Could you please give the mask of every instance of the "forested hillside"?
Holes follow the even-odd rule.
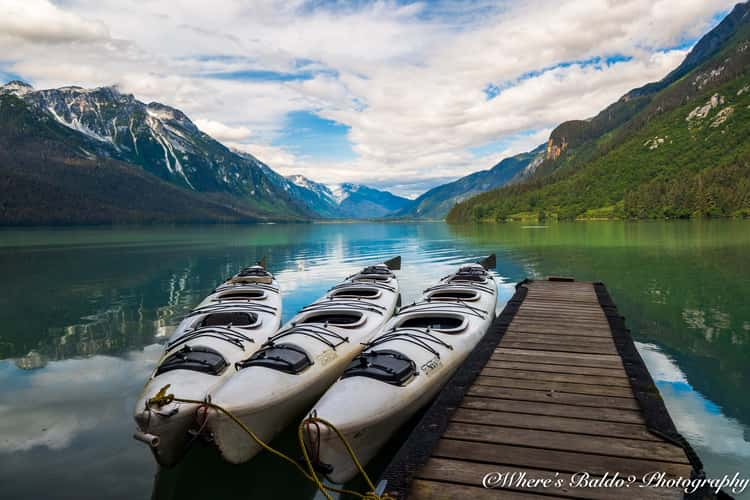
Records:
[[[742,4],[695,46],[682,65],[664,79],[631,92],[591,120],[566,122],[553,131],[548,143],[545,161],[526,182],[483,193],[456,206],[449,215],[449,221],[533,219],[616,218],[678,218],[704,216],[750,216],[750,73],[750,6]]]

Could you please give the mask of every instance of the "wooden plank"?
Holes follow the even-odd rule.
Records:
[[[557,304],[560,303],[564,303],[574,305],[579,304],[585,307],[594,306],[598,305],[598,301],[587,296],[576,296],[564,294],[559,295],[543,293],[530,293],[526,296],[530,301],[540,303],[545,302],[549,302]]]
[[[632,398],[633,396],[632,390],[628,387],[619,387],[550,381],[531,378],[508,378],[488,376],[479,376],[473,384],[534,390],[565,392],[570,393],[609,396]]]
[[[532,415],[507,412],[501,412],[463,408],[459,408],[451,415],[451,421],[467,424],[478,424],[562,432],[600,436],[609,436],[648,441],[661,442],[661,439],[650,433],[644,425],[640,424],[600,421],[588,419],[566,418],[538,415]]]
[[[522,305],[543,305],[547,307],[580,308],[582,309],[601,310],[601,306],[598,302],[574,303],[564,300],[545,299],[543,295],[538,295],[531,298],[527,292],[527,296]]]
[[[538,322],[554,324],[560,324],[564,326],[570,326],[594,328],[603,328],[608,329],[608,323],[603,317],[587,316],[583,316],[579,314],[563,314],[547,311],[543,312],[539,311],[532,311],[527,310],[521,311],[514,317],[514,321],[519,322]]]
[[[566,373],[561,373],[546,371],[535,371],[535,369],[546,365],[540,365],[520,363],[515,364],[524,368],[500,368],[488,367],[483,369],[480,373],[481,376],[492,377],[502,377],[508,379],[513,379],[534,380],[542,382],[556,382],[581,384],[600,387],[610,387],[630,390],[630,383],[628,379],[624,377],[614,377],[598,375],[593,375]]]
[[[527,295],[559,296],[566,297],[584,297],[592,301],[596,301],[596,295],[592,287],[585,289],[574,289],[572,288],[563,290],[558,287],[528,287]]]
[[[469,460],[488,463],[544,469],[554,471],[576,473],[582,471],[597,475],[608,473],[634,474],[639,477],[655,471],[663,472],[670,477],[690,477],[691,466],[682,463],[658,461],[556,450],[490,443],[481,443],[443,438],[438,443],[433,453],[434,457]]]
[[[533,293],[556,294],[562,294],[591,296],[596,297],[595,292],[592,286],[584,287],[570,287],[548,286],[533,286],[527,287],[528,293],[535,292]]]
[[[623,366],[619,355],[615,354],[600,355],[588,354],[572,354],[568,355],[559,353],[550,353],[548,356],[558,358],[571,358],[580,359],[588,361],[600,361]],[[531,352],[521,349],[505,348],[501,342],[494,352],[501,354],[510,354],[522,356],[525,355],[538,356],[542,355],[536,351]]]
[[[597,337],[569,335],[551,335],[530,333],[511,331],[507,331],[503,337],[503,341],[525,341],[539,343],[549,343],[555,345],[564,345],[568,344],[577,345],[583,343],[591,345],[615,345],[611,337]]]
[[[594,420],[599,420],[628,423],[643,423],[644,421],[639,411],[608,408],[597,408],[569,405],[557,403],[543,403],[537,402],[489,398],[466,396],[460,405],[462,407],[476,409],[544,415],[574,418],[584,418]]]
[[[588,297],[570,297],[564,294],[556,295],[541,293],[533,293],[529,292],[527,296],[528,299],[535,302],[548,302],[556,304],[560,303],[571,304],[580,304],[584,306],[595,306],[599,304],[596,299],[592,299]]]
[[[551,317],[563,318],[575,321],[579,321],[585,323],[595,323],[607,325],[607,320],[602,311],[594,312],[586,312],[579,310],[562,311],[558,310],[552,310],[548,308],[525,308],[521,306],[513,319],[520,319],[528,317],[535,318],[553,318]]]
[[[551,337],[558,336],[564,337],[569,336],[603,339],[612,339],[611,333],[607,332],[578,329],[567,331],[562,331],[558,329],[554,331],[539,331],[542,329],[520,324],[516,325],[512,324],[507,327],[506,333],[513,333],[528,334],[543,335]]]
[[[552,309],[558,308],[567,309],[572,309],[595,312],[604,312],[598,302],[584,303],[572,303],[562,300],[552,300],[546,299],[542,296],[531,297],[527,294],[526,298],[521,305],[521,307],[544,307]]]
[[[603,310],[598,303],[588,303],[590,304],[580,303],[570,304],[569,302],[561,301],[557,302],[538,298],[531,298],[527,296],[527,300],[524,300],[520,307],[522,309],[530,309],[534,308],[539,309],[554,310],[558,310],[570,312],[575,311],[580,311],[584,313],[597,314],[604,314]]]
[[[586,375],[594,375],[610,377],[618,377],[628,380],[623,368],[607,368],[583,366],[579,366],[549,362],[543,363],[537,360],[526,357],[520,360],[516,357],[505,355],[494,355],[488,362],[486,366],[490,368],[502,368],[511,369],[516,368],[525,370]]]
[[[589,308],[573,307],[567,308],[560,306],[551,307],[551,306],[530,302],[532,303],[523,303],[520,307],[517,314],[520,313],[551,315],[570,316],[574,315],[594,319],[601,319],[606,322],[606,317],[600,308]]]
[[[532,429],[525,429],[454,422],[449,424],[442,437],[485,443],[492,443],[596,454],[617,457],[635,458],[689,464],[687,457],[682,449],[671,443],[619,438],[608,436],[582,436],[578,434]]]
[[[504,339],[501,344],[502,348],[507,348],[527,350],[538,350],[558,352],[594,354],[609,354],[618,355],[614,345],[589,345],[581,344],[577,345],[571,344],[558,345],[547,343],[539,343],[524,341],[517,341]]]
[[[550,283],[536,282],[532,284],[526,284],[525,286],[530,290],[546,292],[553,292],[557,293],[561,292],[580,293],[595,293],[592,284],[565,285],[561,285],[558,283]]]
[[[554,320],[549,317],[527,317],[519,316],[513,318],[512,323],[519,325],[541,327],[545,327],[553,333],[561,331],[567,331],[572,329],[576,329],[596,331],[604,331],[611,335],[608,324],[603,322],[590,322],[578,321],[571,319],[565,319]]]
[[[592,285],[568,286],[561,286],[558,284],[536,283],[531,285],[527,285],[528,291],[535,291],[557,293],[563,292],[584,294],[589,293],[595,293],[594,289]]]
[[[503,474],[515,480],[507,480],[502,491],[497,489],[496,498],[500,498],[505,490],[559,495],[565,497],[598,499],[605,498],[617,500],[631,500],[634,496],[634,492],[627,488],[611,488],[574,486],[580,483],[580,474],[561,473],[545,470],[512,466],[503,466],[460,460],[437,458],[431,458],[416,474],[417,478],[436,481],[447,480],[474,488],[481,487],[483,477],[490,475]],[[638,498],[649,499],[670,499],[683,497],[683,493],[680,489],[638,489]],[[540,484],[534,485],[526,480],[548,480],[547,486]],[[470,498],[467,494],[456,498]],[[523,481],[515,479],[523,477]]]
[[[552,284],[548,285],[544,284],[545,285],[537,285],[527,286],[529,292],[554,293],[582,294],[589,294],[596,297],[596,295],[593,286],[560,286],[556,284]]]
[[[501,342],[500,347],[496,348],[491,358],[496,360],[498,356],[512,357],[516,361],[545,363],[550,364],[562,364],[576,366],[584,366],[613,369],[624,369],[620,357],[616,355],[609,355],[566,353],[537,350],[513,349],[507,349],[503,347]]]
[[[611,332],[605,328],[595,328],[567,327],[564,325],[553,325],[548,322],[536,323],[513,321],[509,327],[511,330],[532,333],[556,334],[569,335],[576,335],[583,336],[587,335],[605,337],[611,338]]]
[[[570,330],[581,330],[597,332],[604,332],[611,337],[611,333],[607,323],[598,323],[580,324],[572,326],[567,325],[575,320],[564,318],[554,318],[550,316],[532,318],[519,316],[518,318],[514,318],[512,322],[515,326],[519,326],[541,328],[545,330],[537,333],[559,333],[571,335],[581,335],[579,334],[571,333]]]
[[[513,323],[518,326],[522,325],[529,327],[542,327],[559,330],[564,329],[567,331],[574,330],[603,331],[609,332],[609,328],[608,323],[597,320],[587,320],[579,318],[566,317],[557,315],[526,315],[517,315],[513,320]]]
[[[556,283],[549,283],[535,282],[535,283],[523,285],[530,290],[548,292],[571,292],[586,293],[588,292],[595,293],[593,285],[589,284],[588,285],[570,286],[562,286]]]
[[[635,410],[639,409],[638,405],[635,399],[631,398],[623,398],[607,396],[599,396],[553,392],[548,392],[519,389],[474,385],[468,389],[467,394],[475,396],[498,399],[511,399],[524,401],[541,402],[546,402],[591,407],[601,407],[621,409],[630,409]]]
[[[542,496],[531,493],[526,493],[511,491],[488,489],[483,488],[438,481],[431,481],[419,479],[414,479],[410,485],[409,498],[415,500],[454,500],[468,498],[475,500],[496,500],[500,499],[509,500],[549,500],[550,496]]]

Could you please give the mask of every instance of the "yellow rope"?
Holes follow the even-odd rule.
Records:
[[[369,488],[368,492],[364,494],[351,490],[332,487],[324,484],[317,475],[304,442],[304,420],[298,428],[298,438],[309,473],[292,458],[267,444],[238,418],[225,408],[210,401],[205,401],[174,397],[172,393],[167,393],[170,383],[163,387],[151,398],[146,403],[147,407],[155,406],[160,407],[173,402],[180,402],[200,405],[215,409],[229,418],[249,435],[260,447],[283,460],[291,464],[307,479],[315,484],[327,500],[334,500],[328,491],[332,491],[337,493],[353,495],[364,500],[396,500],[387,493],[379,496],[375,491],[375,487],[358,459],[353,449],[341,432],[331,423],[317,417],[310,417],[306,421],[322,423],[332,429],[344,445],[358,470],[363,476]]]

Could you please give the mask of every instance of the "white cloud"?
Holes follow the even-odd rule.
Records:
[[[252,134],[249,128],[242,126],[235,127],[229,126],[217,121],[206,119],[195,119],[194,122],[199,129],[221,142],[229,142],[248,140]]]
[[[228,142],[226,145],[240,151],[246,152],[251,154],[276,170],[283,175],[288,175],[298,173],[303,173],[296,170],[299,165],[297,158],[291,153],[282,148],[262,143],[242,143]]]
[[[134,403],[143,381],[161,354],[161,346],[153,345],[122,358],[96,356],[86,359],[73,359],[51,362],[43,369],[30,372],[22,379],[15,368],[6,369],[0,379],[3,383],[5,400],[13,403],[0,405],[0,452],[24,451],[40,445],[54,450],[66,448],[80,434],[121,420],[123,408]]]
[[[685,50],[663,50],[704,33],[716,14],[731,7],[735,0],[625,0],[614,2],[579,0],[513,2],[443,3],[435,7],[421,3],[403,5],[392,1],[323,5],[305,2],[215,0],[211,2],[141,2],[137,8],[115,1],[69,0],[62,9],[42,0],[34,0],[38,15],[27,9],[12,22],[0,15],[0,50],[14,57],[6,69],[45,87],[73,83],[91,86],[116,83],[144,100],[158,100],[182,109],[212,135],[250,151],[283,173],[301,173],[326,182],[354,181],[396,186],[406,194],[410,185],[424,187],[432,179],[448,179],[491,166],[503,155],[519,149],[500,145],[505,151],[478,157],[470,150],[491,143],[501,144],[534,131],[547,131],[563,120],[590,117],[631,88],[661,78],[684,58]],[[290,111],[309,111],[351,127],[348,137],[357,158],[347,162],[328,162],[272,146]],[[313,72],[313,79],[240,80],[209,77],[218,73],[259,70],[290,74],[302,70]],[[570,64],[610,56],[630,58],[613,64]],[[495,98],[487,101],[483,90],[490,82],[505,89]],[[5,15],[22,3],[4,2]]]
[[[110,35],[104,23],[89,20],[70,12],[62,10],[47,0],[4,0],[0,6],[0,38],[19,38],[26,42],[47,44],[82,41],[103,41]]]
[[[677,428],[700,453],[701,448],[721,456],[750,457],[750,444],[745,438],[745,430],[741,423],[732,418],[725,416],[715,404],[693,389],[688,383],[687,378],[678,366],[655,345],[636,342],[636,346],[660,391],[669,412],[673,417]]]

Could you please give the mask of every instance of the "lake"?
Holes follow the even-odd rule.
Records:
[[[400,279],[405,304],[419,297],[421,290],[460,265],[496,251],[502,303],[512,295],[515,283],[526,277],[561,275],[605,282],[628,325],[678,427],[703,459],[709,477],[750,473],[750,304],[750,221],[715,220],[711,221],[562,223],[537,226],[514,224],[451,226],[441,223],[394,223],[30,229],[0,229],[0,271],[4,288],[0,297],[0,478],[3,498],[28,499],[246,498],[313,499],[316,491],[287,466],[264,454],[241,466],[226,465],[210,447],[195,448],[180,466],[159,473],[147,448],[132,439],[134,402],[161,352],[161,346],[178,320],[225,278],[264,256],[283,289],[285,320],[357,268],[400,254],[404,259]],[[294,432],[287,431],[274,442],[284,450],[294,450]],[[375,477],[389,458],[388,450],[369,467]],[[397,435],[388,449],[396,449],[400,441]]]

